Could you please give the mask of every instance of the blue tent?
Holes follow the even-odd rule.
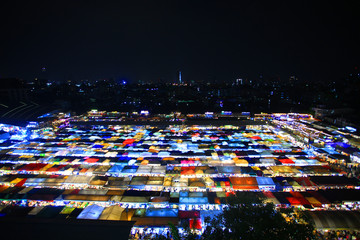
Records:
[[[77,219],[95,219],[95,220],[99,218],[104,209],[104,207],[99,206],[95,204],[87,207],[78,215]]]
[[[209,202],[208,203],[208,198],[206,197],[180,197],[179,199],[179,203],[182,204],[208,204]]]
[[[116,164],[112,166],[108,171],[108,173],[121,173],[123,168],[124,168],[125,164]]]
[[[267,177],[256,177],[257,182],[260,190],[275,190],[276,186],[273,180],[271,179],[273,178]]]
[[[145,216],[148,217],[178,217],[178,209],[166,208],[162,209],[156,208],[147,208],[146,211]]]

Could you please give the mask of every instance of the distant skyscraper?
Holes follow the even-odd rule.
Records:
[[[179,71],[179,84],[182,84],[181,71]]]

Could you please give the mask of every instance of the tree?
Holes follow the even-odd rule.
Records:
[[[201,238],[205,240],[209,239],[226,240],[245,239],[249,240],[254,239],[288,239],[299,240],[316,239],[314,227],[309,218],[303,212],[292,209],[283,209],[277,210],[273,203],[264,203],[262,199],[257,194],[250,192],[238,192],[233,196],[228,198],[228,207],[224,209],[222,213],[211,219],[206,219],[207,226]]]

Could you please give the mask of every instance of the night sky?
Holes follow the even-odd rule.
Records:
[[[256,79],[261,73],[266,78],[275,78],[286,79],[293,74],[303,80],[318,81],[336,80],[344,77],[360,64],[360,8],[359,1],[307,1],[300,0],[272,1],[200,1],[196,0],[136,1],[69,1],[60,1],[2,1],[0,8],[0,78],[15,77],[30,80],[36,77],[44,77],[56,81],[106,78],[125,79],[132,82],[162,79],[169,82],[177,79],[177,71],[181,70],[184,81],[232,81],[238,77]],[[46,73],[41,72],[42,67],[46,67]]]

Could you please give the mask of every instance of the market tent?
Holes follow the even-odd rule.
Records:
[[[278,162],[279,161],[284,165],[294,165],[295,163],[295,162],[288,158],[278,158]]]
[[[182,204],[208,204],[208,198],[206,197],[180,197],[179,199],[179,203]]]
[[[307,211],[308,215],[314,220],[315,226],[318,229],[344,230],[345,229],[349,230],[360,229],[360,213],[357,211],[349,211],[337,210],[335,211]]]
[[[138,188],[142,188],[145,187],[146,183],[148,179],[148,177],[144,176],[134,176],[131,180],[130,184],[129,185],[129,186]]]
[[[30,216],[34,216],[38,214],[41,210],[45,208],[45,206],[36,206],[30,211],[29,211],[28,215]]]
[[[140,165],[137,170],[137,173],[150,173],[153,167],[148,165]]]
[[[164,180],[163,186],[166,187],[170,187],[172,184],[172,177],[165,177]]]
[[[303,189],[302,188],[302,186],[292,178],[290,178],[290,180],[288,182],[292,187],[295,191]]]
[[[78,215],[77,219],[94,219],[94,220],[99,218],[104,209],[104,207],[94,204],[87,207]]]
[[[191,167],[181,167],[181,175],[195,175],[195,167],[193,166],[189,166]]]
[[[121,201],[121,202],[126,203],[148,203],[149,201],[149,197],[141,196],[122,196]]]
[[[122,195],[123,194],[119,195],[111,195],[110,199],[109,200],[113,202],[116,202],[117,203],[121,201]]]
[[[75,209],[74,207],[65,206],[61,211],[59,214],[61,214],[68,215],[72,213]]]
[[[306,160],[308,163],[308,165],[319,165],[322,163],[318,161],[319,160],[313,159],[308,159]]]
[[[253,176],[256,176],[256,173],[252,167],[241,167],[241,174]]]
[[[217,166],[218,173],[225,174],[240,174],[241,172],[241,168],[237,166]]]
[[[171,217],[134,217],[130,220],[137,222],[133,225],[136,226],[159,226],[163,227],[164,226],[168,226],[170,222],[171,223],[177,226],[179,222],[179,218]]]
[[[265,197],[265,198],[264,202],[267,203],[267,202],[272,203],[275,205],[281,204],[280,203],[277,199],[273,194],[272,192],[263,192],[263,194]]]
[[[70,175],[64,182],[64,184],[89,184],[90,180],[91,180],[92,176],[79,175]]]
[[[230,177],[229,179],[233,186],[233,189],[240,190],[254,190],[259,189],[257,182],[255,177]]]
[[[133,173],[137,172],[137,170],[139,166],[131,165],[127,165],[122,169],[122,173]]]
[[[146,185],[158,186],[162,186],[164,181],[164,177],[149,177],[147,181]]]
[[[109,200],[111,197],[107,195],[80,195],[76,194],[78,195],[67,195],[63,198],[66,200],[77,201],[89,201],[104,202],[109,201]]]
[[[304,196],[301,192],[296,192],[292,191],[289,193],[293,196],[287,198],[292,205],[293,205],[292,202],[293,201],[299,202],[299,205],[308,206],[312,205],[311,204]]]
[[[177,217],[178,215],[178,209],[168,208],[147,208],[146,211],[145,216],[148,217]]]
[[[256,180],[258,184],[260,190],[275,190],[275,186],[276,188],[274,181],[273,182],[272,178],[268,177],[256,177]]]
[[[102,175],[106,173],[110,168],[112,166],[101,165],[99,166],[97,166],[94,170],[94,174],[97,174]]]
[[[172,186],[175,187],[187,187],[188,185],[188,178],[174,177],[172,180]]]
[[[166,166],[154,166],[151,171],[152,174],[165,174],[166,172]]]
[[[125,164],[117,164],[115,163],[108,171],[108,173],[121,173],[122,169],[124,168]]]
[[[310,180],[310,178],[306,177],[298,177],[294,178],[295,181],[299,183],[302,187],[307,188],[315,188],[318,186],[315,183]]]
[[[272,158],[264,158],[260,159],[260,161],[261,165],[266,166],[272,166],[276,165],[275,160]]]
[[[284,165],[281,165],[277,166],[270,166],[271,169],[274,173],[279,174],[296,174],[300,173],[300,171],[294,167]]]
[[[303,192],[301,193],[305,198],[311,205],[311,206],[316,208],[318,207],[322,207],[322,203],[314,196],[308,191],[307,192]]]
[[[198,175],[203,175],[205,171],[206,172],[209,168],[208,166],[199,166],[195,168],[195,174]]]
[[[321,191],[307,191],[307,193],[311,194],[311,196],[315,198],[319,201],[322,203],[320,204],[330,204],[332,203],[321,194],[324,191],[319,190]]]
[[[156,203],[168,203],[169,199],[169,198],[168,196],[164,196],[160,197],[161,196],[157,196],[155,197],[151,197],[150,200],[151,202]]]
[[[236,166],[245,167],[247,167],[249,165],[248,161],[244,160],[246,159],[241,159],[235,158],[233,160]]]
[[[112,188],[125,187],[125,186],[127,187],[130,181],[130,178],[128,177],[109,177],[107,182],[105,186],[106,187]]]
[[[184,219],[189,218],[199,218],[200,216],[200,211],[179,211],[178,214],[179,218],[183,219],[186,218]]]
[[[189,225],[190,229],[198,229],[198,230],[202,229],[201,220],[201,218],[197,218],[195,219],[191,218],[190,220],[189,218]]]
[[[289,193],[285,192],[274,192],[272,193],[275,197],[280,203],[281,204],[286,205],[290,205],[290,203],[287,199],[286,197],[289,196]]]
[[[106,189],[84,189],[80,190],[78,194],[81,195],[106,195],[106,194],[108,190]]]
[[[87,163],[95,163],[100,160],[97,158],[92,158],[86,157],[84,162]]]
[[[206,187],[202,179],[203,178],[190,178],[189,181],[189,187],[195,187],[204,188]]]
[[[106,176],[100,176],[96,175],[96,176],[93,177],[95,178],[92,178],[89,184],[92,185],[98,186],[102,186],[106,184],[108,179],[108,177]]]
[[[117,205],[115,205],[105,208],[99,218],[101,220],[119,220],[121,219],[121,215],[124,210],[125,210],[124,208]]]

